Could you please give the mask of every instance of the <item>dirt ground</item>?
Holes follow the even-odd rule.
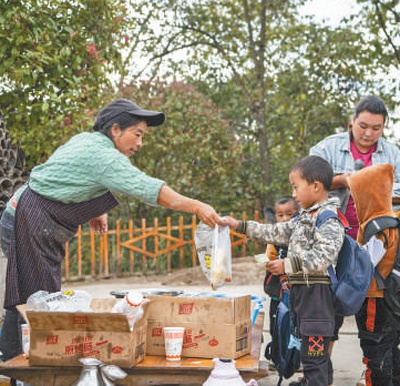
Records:
[[[261,284],[265,275],[265,269],[264,265],[257,264],[253,256],[237,258],[232,259],[232,285],[246,285],[258,283]],[[208,282],[200,266],[179,270],[173,273],[165,275],[162,280],[163,284],[173,286],[183,285],[188,286],[207,285]]]
[[[206,286],[210,284],[202,270],[201,266],[197,266],[195,267],[187,268],[176,270],[173,273],[161,274],[135,275],[132,279],[136,285],[152,285],[157,284],[168,287],[191,286]],[[265,274],[265,266],[261,264],[257,264],[253,256],[249,256],[247,257],[234,258],[232,261],[232,281],[229,285],[239,286],[242,285],[252,285],[257,284],[262,285]],[[116,282],[116,283],[129,279],[126,277],[124,278],[114,278],[105,280],[107,283]]]

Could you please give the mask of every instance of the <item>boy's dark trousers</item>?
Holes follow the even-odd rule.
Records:
[[[303,366],[304,375],[308,381],[307,386],[327,386],[333,383],[332,365],[329,354],[329,344],[334,334],[335,318],[335,312],[333,302],[333,294],[329,284],[293,284],[291,288],[290,297],[290,302],[291,308],[296,314],[298,318],[300,333],[302,338],[301,347],[301,362]]]
[[[365,378],[366,386],[400,386],[400,351],[399,347],[400,341],[400,318],[394,316],[388,307],[383,298],[367,298],[364,302],[356,317],[360,341],[360,346],[363,352],[363,361],[367,367]]]

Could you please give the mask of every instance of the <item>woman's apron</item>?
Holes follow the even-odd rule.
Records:
[[[44,290],[50,293],[60,291],[62,279],[62,264],[65,254],[65,244],[73,238],[77,231],[79,225],[86,223],[91,219],[106,213],[116,206],[118,202],[110,192],[91,200],[79,203],[66,204],[47,199],[32,191],[28,186],[19,199],[15,214],[14,231],[14,239],[11,243],[10,254],[7,267],[6,286],[4,308],[12,309],[17,305],[25,303],[30,295],[40,290]]]

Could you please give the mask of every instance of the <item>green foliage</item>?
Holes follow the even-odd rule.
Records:
[[[360,13],[350,18],[350,22],[358,25],[368,32],[368,44],[374,49],[374,56],[377,60],[376,65],[381,77],[386,80],[383,88],[381,84],[382,91],[396,97],[398,105],[399,98],[400,84],[398,80],[400,73],[400,45],[399,41],[400,37],[400,4],[398,0],[356,0],[361,6]],[[393,108],[394,104],[393,105],[389,99],[388,103],[389,107]]]
[[[129,26],[125,6],[116,0],[54,1],[45,0],[27,1],[12,0],[0,2],[0,79],[1,83],[0,106],[6,118],[8,129],[24,150],[31,166],[43,161],[62,143],[73,134],[83,130],[92,119],[91,115],[98,106],[98,95],[110,82],[107,72],[111,72],[120,60],[122,44],[121,36]]]
[[[165,180],[169,186],[184,195],[210,203],[219,211],[226,212],[240,208],[240,202],[232,201],[231,184],[234,179],[236,169],[241,161],[238,157],[239,145],[227,122],[211,100],[205,97],[192,86],[181,82],[173,81],[155,80],[151,82],[142,82],[138,86],[132,85],[125,87],[120,96],[133,100],[144,108],[165,112],[167,117],[166,121],[162,126],[155,128],[149,128],[144,140],[144,145],[139,153],[135,154],[132,162],[140,169],[152,176]],[[134,210],[137,218],[148,217],[150,212],[161,217],[182,215],[182,213],[171,213],[163,209],[153,209],[142,203],[129,201],[123,199],[125,205],[119,209],[119,215],[123,217],[122,212]]]
[[[259,210],[272,203],[277,196],[288,193],[287,174],[292,164],[308,153],[310,147],[325,136],[345,128],[354,103],[362,94],[376,92],[390,102],[391,97],[385,94],[376,79],[380,60],[363,29],[352,23],[335,28],[317,24],[311,19],[301,19],[298,9],[305,1],[213,0],[203,0],[196,2],[188,0],[159,0],[153,14],[156,26],[146,43],[148,56],[152,54],[158,69],[161,57],[174,76],[185,79],[211,98],[219,108],[240,142],[242,163],[238,165],[232,186],[239,199],[246,205],[248,199]],[[182,61],[176,59],[176,52],[181,52]]]
[[[0,2],[0,103],[11,134],[25,151],[31,166],[44,161],[53,150],[72,135],[89,128],[98,109],[118,95],[135,100],[141,106],[167,112],[167,123],[146,135],[146,144],[133,162],[149,174],[163,179],[179,192],[209,202],[222,213],[261,210],[283,194],[288,194],[287,174],[292,164],[308,153],[310,147],[325,136],[345,129],[353,104],[364,93],[378,93],[393,109],[399,85],[397,78],[384,87],[378,78],[399,64],[399,14],[398,1],[357,0],[363,6],[361,12],[334,28],[319,24],[312,19],[301,18],[298,9],[307,0],[160,0],[150,4],[146,1],[94,0],[68,2],[64,0],[10,1]],[[143,204],[122,199],[124,204],[117,214],[135,213],[136,218],[171,214],[163,209],[151,209]]]

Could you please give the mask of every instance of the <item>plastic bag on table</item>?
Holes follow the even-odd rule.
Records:
[[[232,274],[230,229],[227,226],[223,227],[216,225],[214,229],[205,224],[200,222],[196,230],[194,239],[199,261],[203,271],[206,277],[210,283],[213,290],[215,290],[232,280]]]

